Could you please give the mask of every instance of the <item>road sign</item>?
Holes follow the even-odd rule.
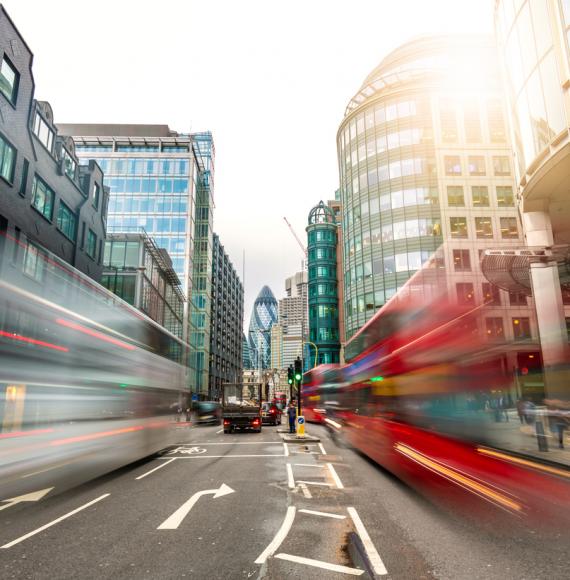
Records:
[[[213,499],[227,495],[236,492],[224,483],[217,489],[213,489],[201,491],[196,493],[157,528],[158,529],[177,529],[187,515],[200,498],[204,495],[214,495]]]
[[[197,447],[179,447],[168,453],[171,454],[175,454],[177,453],[193,455],[194,454],[201,454],[206,452],[206,449]]]
[[[302,415],[297,418],[297,435],[303,437],[305,436],[305,419]]]

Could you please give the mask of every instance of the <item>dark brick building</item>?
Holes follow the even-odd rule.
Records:
[[[99,281],[102,271],[101,263],[106,233],[106,216],[108,193],[103,186],[103,172],[93,160],[86,166],[79,166],[72,138],[58,135],[50,103],[34,100],[35,85],[32,70],[33,54],[0,4],[0,258],[7,239],[17,243],[8,245],[18,249],[10,258],[15,261],[23,260],[24,271],[29,270],[32,276],[38,253],[45,248],[94,279]]]
[[[243,369],[242,360],[242,349],[244,306],[244,297],[243,286],[233,265],[220,242],[218,235],[214,233],[213,238],[212,283],[212,298],[210,344],[209,375],[209,397],[216,400],[220,395],[222,382],[241,382]]]

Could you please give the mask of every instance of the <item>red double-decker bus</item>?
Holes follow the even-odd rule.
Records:
[[[487,303],[476,304],[474,299],[461,304],[448,293],[446,278],[429,264],[419,272],[346,344],[347,365],[331,369],[319,367],[306,374],[305,413],[308,417],[318,417],[347,442],[422,492],[439,501],[452,502],[478,515],[504,513],[533,522],[570,523],[570,451],[553,449],[557,426],[565,417],[565,401],[556,403],[522,400],[513,363],[538,356],[537,345],[490,339],[486,333]]]

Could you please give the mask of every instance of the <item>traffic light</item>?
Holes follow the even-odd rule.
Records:
[[[293,384],[293,367],[290,365],[288,368],[288,384],[291,385]]]
[[[297,382],[300,382],[302,378],[302,363],[301,358],[297,357],[294,363],[295,369],[295,373],[294,377]]]

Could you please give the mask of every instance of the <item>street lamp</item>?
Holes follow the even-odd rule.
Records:
[[[315,358],[314,367],[318,366],[317,365],[318,359],[318,349],[317,345],[313,342],[309,341],[304,341],[304,344],[309,344],[313,346],[315,350]]]

